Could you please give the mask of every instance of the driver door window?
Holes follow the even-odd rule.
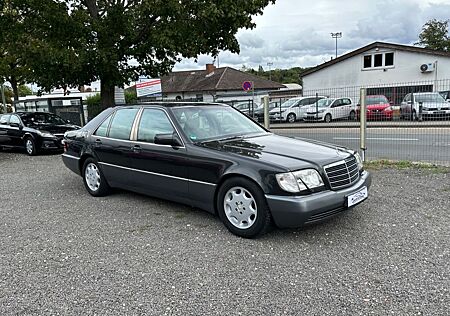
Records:
[[[155,136],[158,134],[171,134],[175,131],[173,127],[165,112],[161,110],[155,109],[144,109],[140,120],[139,125],[137,136],[137,141],[147,142],[150,143],[154,143]]]
[[[20,124],[20,119],[15,115],[11,115],[10,119],[9,124],[16,123],[16,124]]]

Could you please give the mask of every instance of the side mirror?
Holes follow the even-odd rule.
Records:
[[[395,104],[394,103],[393,101],[389,101],[389,103],[391,106]]]
[[[163,134],[156,134],[154,140],[154,142],[155,144],[166,145],[177,147],[182,146],[182,142],[181,141],[176,133],[165,133]]]
[[[10,123],[11,128],[12,127],[16,127],[20,129],[24,128],[23,127],[21,124],[17,123]]]

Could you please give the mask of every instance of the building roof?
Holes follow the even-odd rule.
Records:
[[[450,51],[445,51],[435,50],[414,46],[398,44],[382,42],[373,42],[373,43],[347,53],[336,58],[319,65],[304,72],[303,71],[302,77],[304,77],[315,72],[350,58],[358,55],[366,51],[371,50],[376,48],[380,48],[413,52],[438,56],[450,57]]]
[[[237,90],[242,91],[242,84],[246,81],[252,81],[254,85],[254,90],[276,90],[284,87],[284,85],[278,83],[252,74],[240,71],[230,67],[223,67],[219,68],[215,68],[211,71],[205,70],[187,71],[173,72],[165,76],[161,77],[163,93],[197,92],[206,91],[214,91]]]

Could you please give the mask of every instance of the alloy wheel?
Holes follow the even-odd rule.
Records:
[[[96,164],[92,163],[90,163],[86,166],[85,171],[85,177],[86,183],[90,190],[94,191],[94,192],[98,190],[100,186],[101,180],[100,173]]]
[[[242,187],[234,187],[230,189],[225,193],[223,204],[226,217],[231,224],[236,227],[240,229],[246,229],[251,227],[255,223],[257,216],[257,204],[255,199],[249,191]]]

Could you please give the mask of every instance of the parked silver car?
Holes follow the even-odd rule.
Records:
[[[426,118],[429,117],[441,117],[450,116],[450,103],[445,101],[441,94],[437,92],[425,92],[423,93],[412,93],[406,95],[403,100],[400,107],[400,118],[405,118],[409,119],[418,120],[419,116],[420,108],[421,108],[422,117]]]

